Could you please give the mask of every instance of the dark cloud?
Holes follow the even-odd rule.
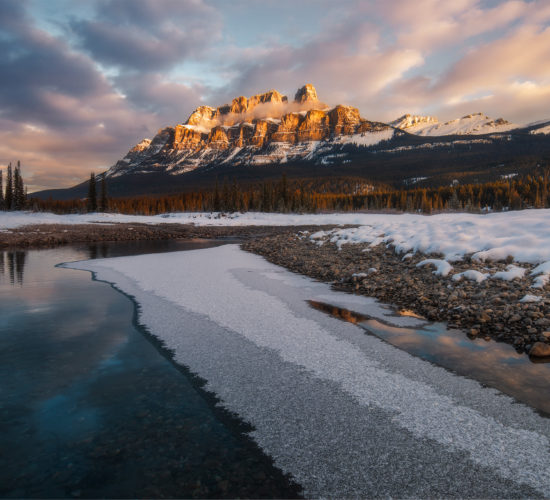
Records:
[[[2,0],[0,4],[0,121],[0,166],[19,159],[24,164],[27,183],[31,188],[69,186],[85,177],[90,170],[100,171],[110,166],[134,144],[164,125],[185,119],[186,115],[199,99],[197,91],[187,86],[167,82],[157,75],[121,78],[114,84],[100,72],[96,63],[86,55],[75,51],[65,41],[37,28],[27,10],[26,2]]]
[[[63,105],[72,99],[97,98],[109,92],[109,84],[88,58],[72,51],[62,42],[45,32],[35,29],[20,3],[6,0],[0,2],[1,10],[0,15],[1,19],[9,15],[10,22],[3,22],[1,27],[0,48],[0,106],[2,117],[19,121],[30,121],[53,126],[72,126],[81,119],[77,110],[68,113],[63,111]]]
[[[149,112],[158,114],[164,117],[168,125],[184,121],[188,116],[201,102],[201,96],[209,90],[205,86],[199,85],[192,86],[164,80],[159,74],[146,74],[137,78],[132,74],[123,74],[115,79],[115,84],[123,90],[129,100],[136,106]]]
[[[196,58],[215,41],[219,40],[221,33],[221,24],[219,16],[215,10],[199,0],[166,0],[161,2],[157,0],[102,0],[98,5],[95,18],[90,20],[86,19],[74,20],[71,25],[81,47],[102,63],[126,69],[136,69],[142,71],[155,71],[169,68],[184,61],[188,57]]]

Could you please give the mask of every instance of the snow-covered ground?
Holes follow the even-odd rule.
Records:
[[[168,223],[190,223],[201,226],[222,225],[226,226],[269,225],[274,226],[340,224],[361,225],[357,228],[317,232],[311,235],[312,240],[320,244],[328,240],[338,245],[364,243],[372,245],[384,244],[393,246],[398,253],[416,252],[444,254],[444,261],[452,262],[472,253],[474,260],[501,260],[511,256],[515,261],[533,264],[542,264],[550,261],[550,209],[492,213],[483,215],[459,213],[448,213],[429,216],[414,214],[373,214],[369,213],[295,214],[237,213],[225,216],[215,213],[174,213],[157,216],[134,216],[115,214],[56,215],[45,213],[17,212],[0,212],[0,231],[29,224],[59,224],[114,223],[118,222],[155,224]],[[537,272],[537,284],[545,283],[550,273],[550,264]],[[517,272],[497,277],[506,279],[519,276]],[[452,271],[443,263],[447,272],[442,274],[447,275]]]
[[[550,421],[502,394],[412,356],[372,336],[365,335],[359,327],[338,320],[308,306],[306,300],[326,301],[387,320],[387,312],[371,299],[332,292],[328,286],[294,274],[231,245],[204,250],[136,256],[71,263],[67,267],[89,270],[138,300],[140,321],[174,353],[176,360],[207,381],[206,389],[215,393],[225,407],[253,425],[252,437],[283,471],[291,473],[304,488],[308,497],[520,497],[546,496],[550,490]],[[419,322],[416,318],[405,318],[401,321]]]

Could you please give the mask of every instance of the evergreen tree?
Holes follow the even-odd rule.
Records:
[[[4,210],[5,206],[4,207],[4,202],[3,183],[3,171],[0,170],[0,210]]]
[[[21,166],[19,160],[14,172],[13,189],[13,208],[16,210],[21,210],[25,208],[26,202],[25,190],[23,180],[21,174]]]
[[[101,181],[101,186],[100,207],[100,211],[102,212],[106,212],[108,208],[107,193],[106,181],[105,177],[105,173],[103,173]]]
[[[5,193],[4,201],[6,210],[12,210],[13,206],[13,178],[11,162],[10,162],[7,169],[7,175]]]
[[[88,192],[87,206],[88,212],[93,212],[97,211],[97,204],[96,183],[95,174],[91,172],[90,178]]]
[[[221,203],[219,189],[218,180],[216,177],[215,192],[214,190],[213,201],[213,211],[218,212],[221,210]]]

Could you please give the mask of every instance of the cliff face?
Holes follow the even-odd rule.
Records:
[[[144,141],[130,151],[127,156],[109,170],[108,175],[117,175],[140,168],[150,171],[154,166],[163,165],[175,172],[187,171],[217,161],[227,162],[229,157],[233,162],[261,163],[276,162],[305,157],[310,154],[312,147],[319,143],[338,142],[344,137],[380,132],[393,133],[393,128],[381,123],[371,122],[362,118],[357,108],[340,105],[330,109],[318,99],[316,89],[309,83],[296,91],[294,101],[274,90],[248,98],[241,96],[220,107],[200,106],[193,111],[185,123],[161,129],[151,142]]]
[[[373,124],[361,118],[357,109],[349,106],[337,106],[330,110],[318,100],[316,90],[310,83],[297,91],[294,102],[289,103],[287,97],[274,90],[247,98],[242,96],[235,99],[229,104],[216,108],[201,106],[192,113],[184,125],[176,125],[173,143],[169,146],[175,150],[196,150],[202,148],[224,149],[249,146],[262,147],[272,141],[293,144],[305,141],[319,141],[338,135],[351,135],[375,128]],[[378,124],[379,129],[388,127],[384,125]]]

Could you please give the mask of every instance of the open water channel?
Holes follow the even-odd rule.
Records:
[[[93,258],[204,248],[222,244],[213,241],[170,242],[156,241],[64,247],[55,249],[0,253],[0,497],[16,498],[105,497],[112,498],[153,497],[296,497],[299,491],[243,432],[249,430],[241,422],[216,406],[215,398],[201,389],[201,382],[173,363],[170,354],[135,323],[135,307],[133,301],[105,283],[90,280],[90,273],[56,267],[58,263]]]

